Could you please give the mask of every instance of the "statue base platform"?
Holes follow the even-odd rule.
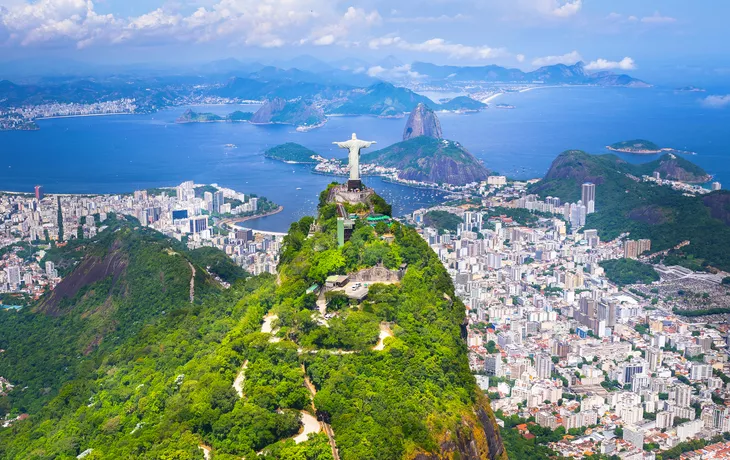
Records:
[[[344,203],[353,203],[351,204],[361,203],[369,205],[370,199],[374,192],[372,189],[362,187],[362,182],[358,181],[360,188],[351,189],[349,180],[347,185],[339,185],[332,188],[328,198],[328,202],[337,204]]]
[[[348,180],[347,185],[347,189],[350,191],[358,190],[362,190],[363,188],[362,181],[358,179],[356,180]]]

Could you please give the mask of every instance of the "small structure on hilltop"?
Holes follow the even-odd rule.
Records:
[[[330,188],[327,202],[335,204],[337,211],[337,238],[338,244],[341,248],[350,238],[357,219],[367,217],[372,211],[372,197],[376,194],[373,190],[364,186],[360,178],[360,150],[371,146],[376,141],[365,141],[358,139],[354,132],[351,139],[345,142],[333,142],[338,146],[349,150],[348,160],[350,172],[349,179],[346,185],[336,185]],[[350,213],[345,205],[365,205],[370,212],[362,210],[358,213]]]
[[[349,150],[348,160],[350,168],[350,177],[348,181],[347,188],[349,190],[359,190],[363,188],[360,177],[360,170],[359,166],[360,154],[361,149],[367,148],[376,143],[375,141],[365,141],[357,139],[356,133],[353,133],[351,140],[343,142],[332,142],[339,147],[347,149]]]

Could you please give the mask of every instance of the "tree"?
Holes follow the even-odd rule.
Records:
[[[345,259],[340,251],[333,249],[319,253],[316,258],[309,271],[309,278],[313,281],[320,283],[323,283],[328,276],[334,274],[339,274],[345,266]]]

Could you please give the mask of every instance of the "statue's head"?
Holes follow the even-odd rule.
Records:
[[[354,140],[357,139],[356,134],[357,133],[352,133],[352,138],[350,138]]]

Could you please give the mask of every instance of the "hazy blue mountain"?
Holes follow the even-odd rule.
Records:
[[[496,65],[478,66],[440,66],[435,64],[420,62],[414,62],[411,69],[433,80],[445,80],[451,82],[479,81],[484,82],[522,82],[527,83],[540,81],[544,83],[557,84],[594,84],[608,86],[649,86],[644,82],[626,75],[613,73],[606,71],[594,73],[586,71],[584,63],[580,62],[573,65],[560,64],[545,66],[530,72],[524,72],[518,69],[501,67]]]

